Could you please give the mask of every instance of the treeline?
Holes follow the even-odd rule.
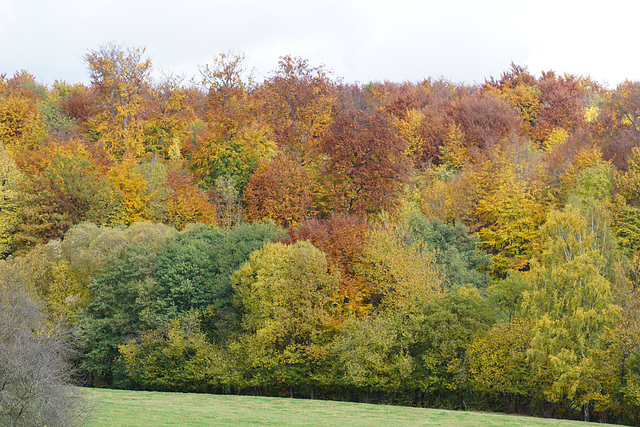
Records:
[[[49,89],[25,71],[0,80],[0,243],[3,302],[17,289],[37,297],[50,317],[74,328],[79,355],[75,360],[79,376],[92,385],[138,389],[287,395],[456,408],[471,408],[638,424],[640,409],[640,329],[638,285],[640,227],[640,83],[627,81],[610,90],[586,77],[543,72],[539,78],[515,64],[499,78],[474,86],[429,79],[419,83],[347,84],[301,58],[283,57],[264,82],[254,81],[239,55],[223,54],[201,69],[201,79],[189,82],[173,75],[154,80],[144,50],[108,45],[85,55],[91,78],[90,86],[57,82]]]

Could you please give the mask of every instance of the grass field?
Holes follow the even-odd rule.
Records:
[[[278,426],[407,426],[426,425],[449,426],[585,426],[584,423],[577,422],[482,413],[352,403],[280,398],[175,393],[144,392],[98,389],[84,389],[86,398],[96,406],[94,416],[87,426],[235,426],[249,425]],[[594,426],[604,424],[588,424]]]

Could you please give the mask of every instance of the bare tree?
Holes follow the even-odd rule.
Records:
[[[89,414],[88,406],[82,400],[79,388],[71,386],[71,371],[68,361],[71,351],[67,335],[60,326],[52,326],[38,303],[11,274],[0,274],[0,336],[0,426],[70,426],[82,424]],[[0,273],[6,273],[0,266]]]

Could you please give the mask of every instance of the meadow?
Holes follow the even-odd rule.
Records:
[[[341,402],[281,398],[181,393],[148,392],[102,389],[85,389],[85,396],[95,407],[93,417],[87,425],[91,427],[124,426],[234,426],[251,425],[274,426],[379,426],[402,425],[477,426],[584,426],[583,422],[485,413]],[[606,425],[594,423],[590,426]]]

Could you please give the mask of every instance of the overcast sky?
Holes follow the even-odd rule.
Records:
[[[0,72],[11,76],[17,70],[26,69],[45,85],[59,79],[71,83],[88,82],[88,69],[82,58],[86,53],[113,41],[128,47],[145,47],[155,69],[193,76],[198,75],[198,65],[211,64],[218,53],[232,51],[245,54],[247,67],[255,67],[259,80],[276,68],[279,56],[290,55],[308,59],[311,65],[323,65],[345,81],[362,83],[387,80],[398,82],[442,77],[457,83],[483,83],[485,78],[498,77],[513,63],[527,66],[534,75],[549,70],[590,76],[612,88],[626,78],[640,81],[640,61],[638,29],[640,1],[634,0],[476,0],[313,0],[153,0],[0,0]]]

